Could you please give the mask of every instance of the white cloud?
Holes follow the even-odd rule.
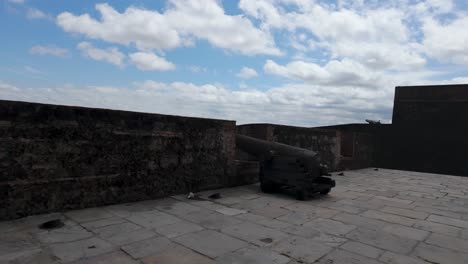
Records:
[[[43,72],[33,67],[29,66],[26,66],[24,67],[27,72],[33,74],[43,74]]]
[[[195,73],[208,72],[208,69],[204,67],[192,65],[193,66],[189,66],[189,69],[190,71]]]
[[[378,76],[375,82],[369,82],[364,86],[359,83],[368,80],[364,72],[356,72],[357,77],[350,74],[341,76],[353,76],[348,80],[340,81],[332,73],[346,70],[353,62],[337,61],[324,66],[308,64],[300,65],[312,72],[298,76],[304,79],[304,83],[288,84],[274,86],[267,90],[259,90],[246,86],[241,90],[232,90],[219,84],[196,85],[188,82],[177,82],[167,83],[150,80],[133,84],[133,87],[125,88],[106,86],[96,86],[78,87],[70,86],[42,88],[25,88],[5,83],[0,81],[0,99],[14,100],[104,108],[187,116],[237,120],[239,124],[266,122],[310,127],[343,123],[362,122],[367,118],[390,122],[393,104],[394,86],[408,85],[459,83],[467,82],[468,76],[461,76],[441,81],[430,80],[435,72],[398,73],[394,75]],[[278,67],[274,70],[289,75],[295,64],[282,66],[270,61],[271,66]]]
[[[416,14],[420,16],[425,15],[430,15],[431,13],[438,14],[448,13],[452,11],[453,11],[454,5],[453,0],[426,0],[415,4],[415,5],[410,7],[411,11],[416,13]]]
[[[7,0],[8,2],[18,4],[22,4],[26,1],[24,0]]]
[[[83,55],[95,60],[100,61],[105,61],[115,65],[123,67],[122,66],[124,65],[124,61],[125,55],[118,50],[117,48],[113,47],[105,49],[101,49],[94,47],[91,43],[87,42],[81,42],[77,45],[77,49],[81,51]]]
[[[329,61],[324,67],[317,64],[301,61],[293,61],[284,66],[278,64],[270,59],[264,64],[264,71],[267,73],[282,76],[291,79],[303,81],[310,84],[315,84],[333,86],[351,86],[374,87],[376,82],[380,80],[382,76],[375,72],[369,70],[361,64],[355,61],[347,59],[341,61],[333,60]]]
[[[258,76],[258,74],[254,69],[247,67],[243,67],[240,71],[240,72],[236,74],[237,77],[245,79],[249,79]]]
[[[468,15],[463,15],[458,17],[449,23],[443,24],[431,18],[426,18],[423,22],[422,29],[424,33],[424,39],[423,43],[428,55],[444,62],[454,63],[468,66],[468,36],[467,32],[468,26]]]
[[[449,81],[449,83],[454,84],[468,84],[468,77],[456,77]]]
[[[68,55],[68,51],[67,49],[58,47],[54,45],[43,46],[41,45],[36,45],[31,48],[29,52],[32,54],[37,55],[51,55],[59,57],[64,57]]]
[[[27,18],[32,19],[50,19],[51,17],[40,10],[35,8],[28,8],[27,14]]]
[[[182,82],[166,83],[151,81],[137,83],[133,89],[103,86],[40,88],[23,88],[0,83],[0,98],[3,99],[104,108],[136,111],[165,114],[236,120],[240,123],[266,122],[306,126],[313,126],[362,121],[366,118],[374,118],[388,121],[392,99],[382,92],[376,94],[350,89],[343,93],[338,90],[308,85],[287,85],[273,88],[267,91],[262,91],[251,89],[232,91],[220,85],[209,84],[203,85],[197,85]]]
[[[150,70],[163,71],[174,70],[176,67],[173,63],[169,62],[163,58],[158,56],[153,53],[145,52],[137,52],[129,55],[129,57],[132,63],[136,65],[140,70],[146,70],[146,71]]]
[[[181,82],[166,83],[148,80],[140,83],[135,83],[133,88],[124,88],[103,86],[39,88],[21,88],[14,86],[0,83],[0,98],[4,99],[15,100],[116,109],[166,114],[235,120],[241,123],[267,122],[303,126],[316,126],[355,122],[362,122],[366,118],[382,120],[386,122],[390,121],[393,102],[393,93],[395,84],[404,85],[419,84],[423,82],[420,76],[398,76],[388,81],[382,89],[373,89],[357,86],[342,87],[338,86],[314,84],[287,84],[262,91],[247,87],[241,90],[231,90],[219,84],[196,85],[191,83]],[[399,79],[406,79],[405,83],[398,82]],[[376,83],[374,88],[382,84]]]
[[[412,40],[411,33],[406,24],[407,14],[396,7],[373,8],[369,6],[360,4],[355,1],[338,5],[328,5],[323,2],[313,1],[257,1],[241,0],[239,7],[248,15],[261,21],[262,27],[272,30],[286,29],[289,34],[291,48],[301,51],[305,51],[319,47],[329,52],[331,59],[338,59],[346,58],[357,60],[362,64],[372,68],[389,69],[411,69],[423,67],[426,62],[425,58],[422,56],[420,46]],[[305,31],[313,36],[307,40],[298,38]]]
[[[281,53],[276,47],[273,39],[270,34],[255,27],[249,20],[242,16],[235,16],[227,15],[217,0],[193,0],[189,1],[171,0],[165,12],[161,13],[155,11],[134,7],[128,8],[121,14],[108,4],[97,4],[96,8],[101,15],[101,20],[93,19],[89,14],[77,15],[66,12],[59,14],[56,19],[57,23],[63,30],[73,33],[80,33],[90,38],[101,39],[109,42],[127,45],[133,44],[140,50],[154,49],[159,50],[171,49],[183,46],[193,45],[194,39],[205,40],[216,47],[248,55],[259,54],[266,54],[277,55]]]
[[[249,55],[282,55],[276,43],[290,56],[288,61],[266,57],[263,69],[265,73],[286,78],[288,83],[260,89],[240,83],[236,90],[216,84],[196,85],[188,82],[165,83],[153,81],[137,82],[132,88],[106,87],[100,86],[35,89],[22,88],[0,83],[0,96],[4,97],[53,103],[77,105],[237,120],[241,123],[254,122],[269,122],[293,125],[310,126],[362,121],[366,118],[389,121],[391,114],[394,87],[398,85],[414,85],[468,82],[466,75],[438,82],[438,76],[449,76],[463,68],[459,66],[436,64],[433,59],[450,64],[468,65],[467,33],[468,19],[466,12],[456,9],[452,0],[393,0],[389,1],[359,0],[338,0],[336,5],[328,1],[300,0],[240,0],[239,5],[240,15],[227,14],[218,0],[169,0],[163,12],[131,6],[118,11],[109,4],[97,4],[98,17],[88,13],[79,15],[66,12],[57,15],[56,22],[64,31],[138,49],[129,55],[129,62],[144,70],[172,70],[176,66],[163,57],[164,51],[182,47],[190,47],[201,41],[228,52]],[[96,60],[103,60],[120,66],[124,65],[125,55],[116,48],[100,49],[85,41],[77,46],[87,56]],[[247,79],[259,75],[254,69],[244,67],[235,75]],[[185,67],[193,72],[207,72],[206,68],[190,65],[196,62],[188,62]],[[43,48],[30,52],[34,54],[54,54]],[[449,68],[454,71],[433,70]],[[217,74],[214,67],[209,73]]]

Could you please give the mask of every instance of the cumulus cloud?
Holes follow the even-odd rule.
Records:
[[[24,68],[28,73],[33,74],[43,74],[43,72],[31,66],[25,66]]]
[[[40,10],[35,8],[28,8],[27,14],[27,18],[32,19],[50,19],[50,16],[46,14]]]
[[[208,69],[204,67],[193,65],[188,67],[191,72],[195,73],[208,72]]]
[[[279,1],[257,1],[241,0],[239,6],[246,14],[261,21],[263,28],[274,29],[284,29],[291,33],[291,46],[295,49],[306,51],[312,48],[320,47],[328,51],[332,59],[348,58],[358,60],[363,64],[369,67],[383,69],[420,68],[426,63],[419,46],[412,40],[410,31],[405,23],[407,15],[404,11],[395,7],[383,8],[365,8],[360,4],[346,4],[335,6],[313,1],[291,1],[287,3]],[[297,33],[303,31],[309,34]],[[296,7],[291,9],[287,5]],[[302,35],[301,39],[297,37]]]
[[[77,45],[77,49],[81,51],[83,55],[97,61],[105,61],[112,64],[122,67],[124,64],[125,55],[116,48],[114,47],[109,48],[105,49],[102,49],[94,47],[91,43],[87,42],[81,42]]]
[[[397,75],[374,84],[374,87],[321,85],[317,83],[291,83],[273,87],[267,90],[261,90],[250,88],[239,90],[232,90],[219,84],[196,85],[188,82],[175,82],[169,83],[150,80],[133,84],[133,87],[126,88],[103,86],[39,88],[24,88],[0,82],[0,99],[16,100],[115,109],[177,115],[234,120],[241,124],[264,122],[303,126],[314,126],[329,125],[341,123],[362,122],[367,118],[390,122],[393,104],[394,86],[399,85],[434,84],[464,81],[468,78],[464,76],[444,81],[436,81],[424,79],[430,75]]]
[[[175,0],[170,0],[167,10],[162,13],[156,11],[133,7],[128,8],[121,14],[108,4],[97,4],[96,8],[101,16],[100,21],[87,14],[77,15],[67,12],[63,12],[57,16],[56,22],[63,30],[73,33],[79,33],[91,38],[104,40],[109,42],[127,45],[133,44],[140,50],[156,49],[160,50],[171,49],[182,46],[193,45],[193,39],[205,40],[216,47],[248,55],[259,54],[266,54],[277,55],[281,53],[276,47],[273,39],[270,34],[255,27],[249,20],[242,16],[234,16],[226,14],[219,1],[213,0],[193,0],[189,1]]]
[[[467,32],[468,24],[468,15],[461,15],[449,23],[443,24],[432,18],[427,18],[424,20],[422,28],[424,33],[424,46],[428,55],[444,62],[454,63],[468,66],[468,36]]]
[[[327,125],[345,122],[357,122],[367,118],[375,118],[388,121],[391,112],[392,96],[381,92],[376,93],[368,92],[358,89],[349,89],[344,92],[337,89],[307,85],[287,85],[276,87],[266,91],[251,89],[234,91],[220,85],[212,84],[199,85],[183,82],[164,83],[150,80],[135,84],[133,88],[125,88],[102,86],[39,88],[22,88],[0,82],[0,98],[4,99],[92,107],[126,110],[177,115],[236,120],[239,124],[259,122],[266,122],[305,126]]]
[[[254,69],[247,67],[243,67],[240,71],[240,72],[236,74],[237,77],[245,79],[249,79],[258,76],[258,74]]]
[[[31,47],[31,48],[29,52],[32,54],[37,55],[50,55],[60,57],[64,57],[68,55],[68,50],[64,48],[58,47],[54,45],[49,45],[45,46],[39,45],[38,45]]]
[[[452,11],[453,11],[454,5],[453,0],[428,0],[424,1],[417,2],[414,6],[410,6],[410,11],[414,12],[418,15],[430,15],[431,13],[438,14],[448,13]]]
[[[339,61],[337,60],[332,60],[323,66],[313,63],[301,61],[294,61],[282,66],[271,60],[267,61],[264,66],[264,71],[267,73],[282,76],[291,79],[300,80],[307,83],[334,86],[351,86],[374,87],[381,77],[378,73],[371,71],[358,62],[347,59]]]
[[[313,126],[362,121],[366,118],[390,121],[394,87],[398,85],[416,85],[466,82],[468,77],[464,76],[438,81],[439,76],[453,76],[453,72],[446,72],[433,61],[468,66],[467,34],[462,30],[468,27],[467,14],[456,10],[452,0],[394,0],[390,1],[340,0],[335,5],[327,1],[293,0],[239,0],[240,15],[227,14],[218,0],[169,0],[163,12],[131,6],[122,10],[117,10],[109,4],[96,4],[97,16],[91,13],[75,14],[64,12],[57,16],[56,22],[64,31],[137,49],[129,55],[129,62],[142,70],[172,70],[176,66],[161,55],[166,50],[193,46],[202,41],[227,52],[246,55],[266,55],[263,71],[268,74],[283,77],[282,84],[260,89],[240,83],[240,91],[206,80],[205,86],[186,82],[164,83],[150,80],[134,84],[131,88],[93,86],[40,89],[30,89],[0,83],[0,96],[5,98],[96,107],[237,120],[241,123],[266,122],[305,126]],[[89,42],[82,42],[77,46],[85,55],[96,60],[102,60],[122,66],[126,57],[117,48],[101,49],[93,47]],[[245,66],[235,75],[241,78],[255,77],[258,72]],[[205,68],[184,66],[194,72],[205,72]],[[286,53],[289,58],[272,57]]]
[[[158,56],[153,53],[147,52],[137,52],[129,55],[130,61],[137,66],[138,69],[147,71],[149,70],[164,71],[173,70],[175,69],[175,65],[173,63],[169,62],[163,58]]]
[[[7,0],[8,2],[18,4],[22,4],[26,1],[24,0]]]

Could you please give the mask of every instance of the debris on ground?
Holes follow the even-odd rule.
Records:
[[[188,196],[187,194],[187,199],[196,200],[205,200],[199,196],[199,194],[191,192],[189,192]]]
[[[378,168],[374,168],[374,171],[378,171],[379,169]]]
[[[213,199],[217,199],[221,198],[221,197],[220,193],[216,193],[209,195],[208,198]]]
[[[64,226],[64,223],[59,219],[55,219],[43,223],[39,225],[39,228],[42,229],[48,230],[53,229],[60,228]]]
[[[336,175],[340,176],[344,176],[344,172],[341,172]]]
[[[195,194],[193,192],[189,192],[188,197],[187,195],[187,199],[194,199],[195,198]]]
[[[260,242],[268,243],[272,243],[273,241],[273,239],[271,238],[263,238],[258,240],[262,241]]]

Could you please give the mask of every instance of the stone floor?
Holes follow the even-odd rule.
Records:
[[[468,178],[401,171],[365,169],[354,171],[346,171],[343,176],[334,175],[338,185],[329,195],[300,202],[284,194],[262,194],[257,185],[244,186],[201,193],[202,199],[215,192],[220,192],[223,198],[215,200],[189,200],[182,196],[175,196],[170,198],[29,217],[15,221],[0,222],[0,263],[216,263],[400,263],[468,263]],[[37,228],[39,223],[60,217],[65,223],[64,227],[49,231]]]

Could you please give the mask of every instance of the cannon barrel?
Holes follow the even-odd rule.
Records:
[[[271,142],[247,136],[236,134],[236,146],[245,152],[258,157],[267,156],[273,152],[278,155],[293,156],[299,156],[311,158],[318,155],[316,152],[309,150],[301,148],[279,143],[275,142]]]
[[[247,136],[236,134],[236,146],[241,150],[257,157],[260,163],[259,178],[260,182],[260,186],[263,192],[273,192],[283,187],[294,188],[296,191],[296,198],[303,201],[309,194],[316,193],[327,194],[335,185],[335,181],[329,178],[323,176],[329,176],[327,170],[327,166],[320,163],[320,158],[317,152],[284,144],[262,140]]]

